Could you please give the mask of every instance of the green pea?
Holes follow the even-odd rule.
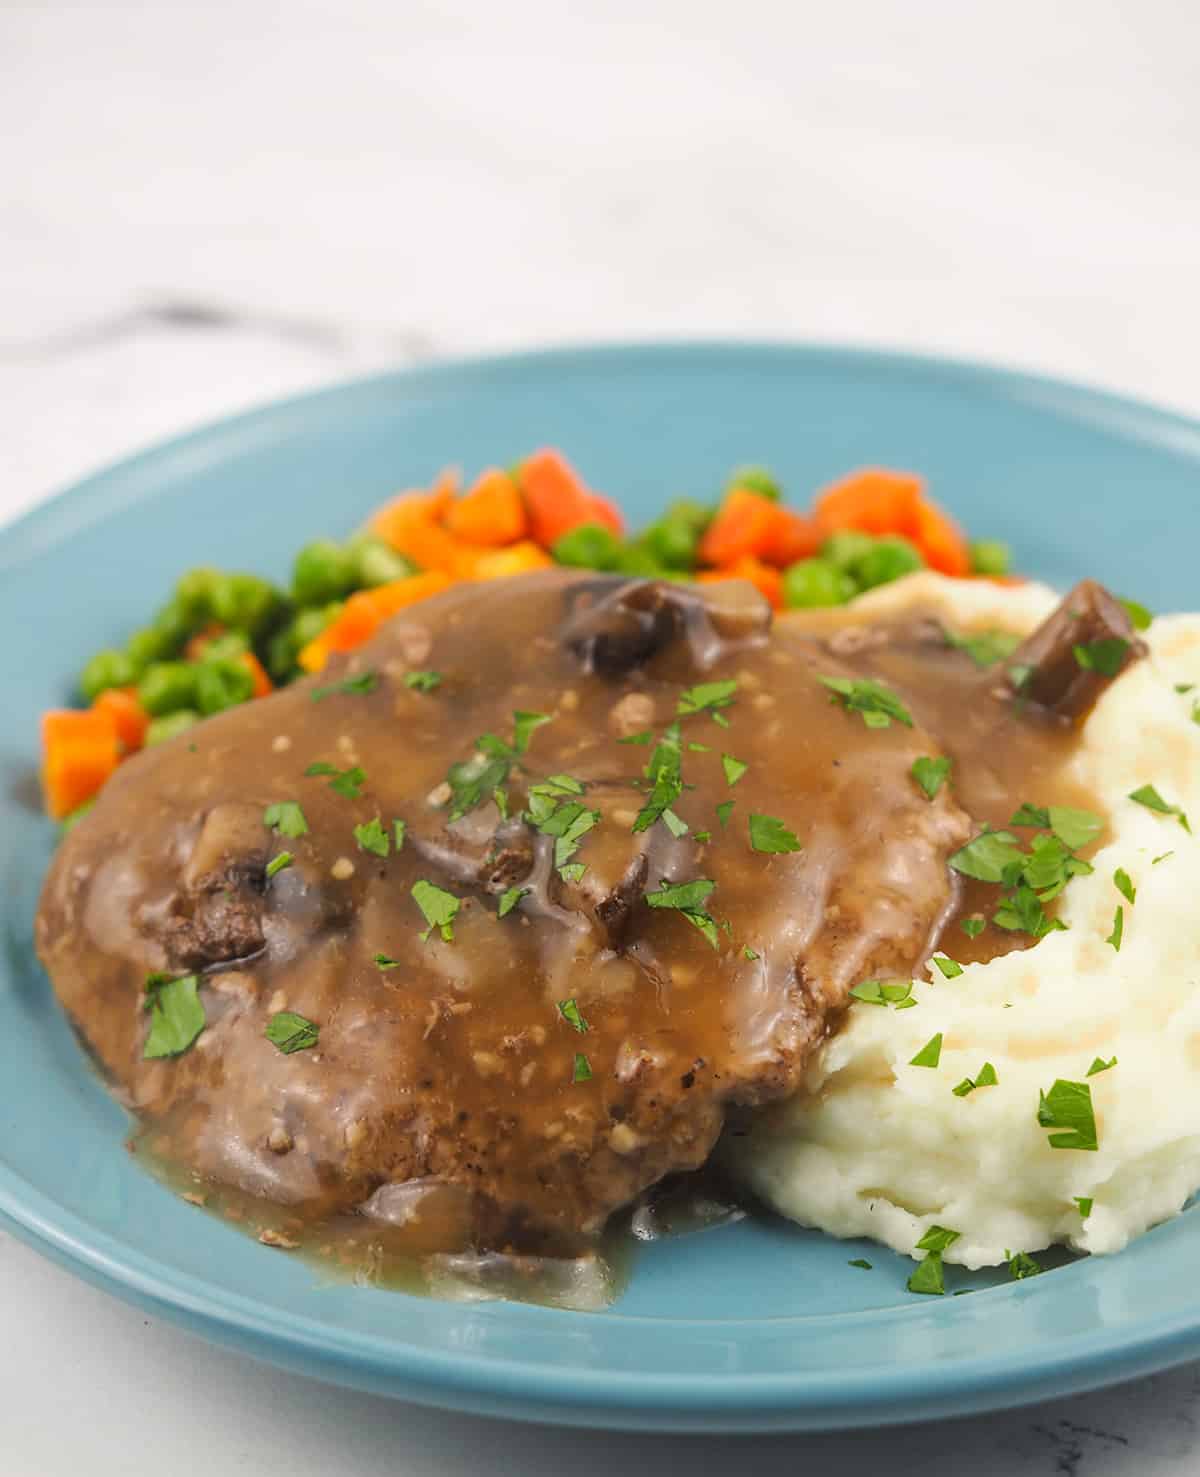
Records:
[[[607,570],[614,567],[619,557],[620,545],[611,530],[601,524],[588,522],[578,525],[559,538],[551,548],[551,553],[556,562],[569,566],[601,570]]]
[[[308,544],[300,550],[295,559],[292,574],[292,595],[299,605],[316,605],[347,594],[355,584],[356,572],[355,561],[350,551],[331,539],[319,539]]]
[[[744,488],[776,501],[782,498],[782,488],[771,472],[765,466],[747,465],[736,468],[728,480],[726,490],[730,491],[736,488]]]
[[[639,541],[619,546],[613,571],[639,578],[655,578],[663,576],[668,572],[643,543]]]
[[[874,546],[858,563],[856,573],[858,582],[863,589],[870,589],[887,583],[925,567],[924,559],[918,549],[908,540],[898,535],[890,535],[878,538]]]
[[[214,586],[221,576],[218,570],[208,565],[187,570],[176,583],[174,600],[187,614],[195,629],[202,627],[212,616],[212,594]]]
[[[164,655],[172,656],[178,653],[198,626],[179,601],[172,599],[159,609],[152,622],[153,629],[157,631],[162,639]]]
[[[200,660],[204,663],[235,660],[250,650],[249,640],[243,632],[228,631],[206,642]]]
[[[374,536],[363,535],[351,541],[350,547],[354,576],[353,583],[355,587],[372,588],[406,577],[418,572],[416,565],[404,555],[395,550],[384,540]]]
[[[249,700],[253,696],[254,678],[245,666],[234,661],[218,659],[201,663],[195,679],[195,702],[201,714],[207,716],[238,705]]]
[[[819,551],[821,557],[843,571],[854,576],[861,561],[874,548],[876,540],[873,536],[854,530],[846,530],[830,535],[823,543]]]
[[[673,500],[668,506],[663,521],[679,522],[685,524],[701,535],[715,516],[714,508],[693,499],[681,498]]]
[[[678,569],[690,569],[694,567],[700,534],[695,526],[682,519],[668,517],[646,529],[643,539],[647,551],[664,567]]]
[[[91,702],[103,692],[111,688],[131,685],[137,678],[133,659],[125,652],[113,649],[105,649],[93,655],[85,666],[80,678],[80,688],[85,698]]]
[[[154,718],[147,727],[144,743],[147,747],[162,743],[174,738],[190,728],[200,720],[200,714],[190,709],[182,709],[167,715]]]
[[[785,605],[790,608],[818,608],[843,604],[857,592],[854,581],[842,570],[828,560],[821,558],[809,558],[792,563],[783,574],[782,592]]]
[[[283,627],[270,638],[267,649],[267,664],[270,675],[276,682],[285,682],[295,675],[298,654],[304,645],[313,640],[335,619],[342,609],[342,602],[338,601],[323,607],[313,607],[301,610]]]
[[[134,632],[126,643],[126,651],[134,668],[135,680],[153,663],[161,660],[168,655],[167,644],[161,632],[150,626]]]
[[[81,804],[75,809],[62,818],[59,824],[60,833],[64,835],[74,828],[94,806],[97,798],[93,796]]]
[[[173,661],[154,663],[147,668],[138,685],[138,698],[143,708],[154,717],[160,716],[195,706],[197,667],[191,663]]]
[[[269,582],[254,575],[234,573],[219,575],[212,588],[212,614],[215,620],[228,628],[245,632],[253,637],[262,632],[279,613],[283,603],[282,596]]]
[[[969,552],[972,572],[981,575],[1000,576],[1009,573],[1011,559],[1011,550],[1008,544],[995,540],[984,540],[971,543]]]

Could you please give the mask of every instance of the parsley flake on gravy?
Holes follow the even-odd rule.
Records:
[[[986,927],[986,920],[978,916],[969,916],[960,920],[960,929],[970,938],[978,937]]]
[[[1072,648],[1077,665],[1084,670],[1094,671],[1105,677],[1112,678],[1120,672],[1129,650],[1129,642],[1120,637],[1106,637],[1084,644],[1077,644]]]
[[[963,974],[963,966],[956,961],[944,955],[933,955],[932,962],[946,979],[955,978]]]
[[[946,757],[919,756],[914,762],[910,771],[913,778],[929,800],[935,799],[950,771],[952,761]]]
[[[420,936],[426,941],[436,927],[439,931],[443,940],[453,942],[453,923],[460,909],[460,899],[423,878],[413,885],[411,894],[428,925]]]
[[[311,701],[318,702],[332,695],[339,694],[367,694],[375,690],[379,683],[378,674],[372,669],[327,686],[314,687],[310,692]]]
[[[385,971],[401,967],[402,961],[394,958],[382,952],[378,952],[373,955],[373,963],[380,969]]]
[[[961,637],[945,630],[946,645],[966,653],[978,667],[987,668],[1012,655],[1020,645],[1022,638],[1012,633],[994,629]]]
[[[1118,867],[1113,874],[1113,882],[1117,889],[1132,906],[1136,900],[1136,888],[1129,875],[1124,869]]]
[[[394,848],[396,852],[401,851],[404,845],[406,834],[406,821],[397,818],[393,820],[394,844]]]
[[[858,713],[868,728],[888,728],[894,720],[908,727],[913,727],[913,720],[900,698],[887,686],[873,679],[856,679],[822,676],[818,679],[833,695],[831,701],[841,703],[849,713]]]
[[[1185,830],[1190,833],[1191,829],[1187,816],[1179,806],[1168,803],[1153,785],[1147,784],[1129,794],[1128,798],[1148,809],[1163,815],[1176,817]]]
[[[1040,1091],[1037,1121],[1042,1127],[1063,1130],[1049,1135],[1047,1143],[1052,1149],[1096,1151],[1099,1147],[1090,1086],[1086,1083],[1056,1079],[1049,1091]]]
[[[1051,806],[1048,810],[1049,826],[1053,832],[1072,852],[1081,849],[1099,836],[1104,828],[1104,821],[1100,816],[1088,811],[1066,807]]]
[[[949,866],[960,874],[983,882],[999,883],[1005,880],[1006,869],[1024,861],[1024,854],[1015,837],[1009,831],[985,829],[949,858]]]
[[[276,802],[266,807],[263,816],[264,825],[278,834],[291,838],[295,838],[308,833],[309,828],[301,806],[293,801]]]
[[[733,788],[748,769],[748,765],[731,755],[724,753],[720,756],[727,785]]]
[[[143,1058],[147,1060],[177,1056],[187,1051],[204,1029],[207,1020],[204,1007],[198,996],[199,977],[194,974],[176,977],[154,972],[147,977],[145,1005],[151,1010],[151,1023],[143,1048]]]
[[[716,812],[720,826],[723,830],[727,827],[731,814],[735,804],[734,800],[727,800],[716,805]]]
[[[586,1082],[592,1079],[593,1073],[588,1057],[582,1053],[576,1053],[574,1056],[572,1078],[572,1083],[579,1083]]]
[[[282,851],[269,860],[265,869],[265,875],[268,881],[281,871],[292,865],[294,858],[292,852]]]
[[[390,843],[388,835],[383,826],[380,817],[376,816],[369,822],[354,826],[353,832],[358,848],[382,858],[387,858],[390,851]]]
[[[422,670],[408,672],[404,678],[405,686],[420,693],[426,694],[435,690],[441,685],[443,678],[440,672],[433,670]]]
[[[280,1011],[272,1016],[263,1033],[282,1053],[289,1054],[317,1046],[319,1038],[319,1025],[292,1011]]]
[[[690,882],[673,884],[662,883],[658,891],[644,894],[645,901],[650,907],[677,910],[701,932],[714,950],[719,946],[717,923],[703,907],[716,885],[711,879],[696,879]]]
[[[721,726],[728,727],[728,722],[722,710],[727,708],[733,703],[738,684],[736,679],[725,679],[695,685],[680,695],[677,708],[677,717],[683,717],[706,712]]]
[[[914,1056],[910,1061],[909,1065],[928,1068],[937,1068],[939,1064],[943,1040],[943,1034],[939,1032],[932,1037]]]
[[[366,782],[366,773],[359,765],[342,770],[327,762],[319,761],[309,765],[303,772],[305,777],[329,777],[331,789],[337,793],[348,798],[356,799],[360,797],[362,785]]]
[[[752,812],[749,816],[749,831],[751,848],[756,852],[770,854],[783,854],[795,852],[802,849],[800,841],[785,825],[780,819]]]
[[[563,1020],[581,1034],[588,1032],[590,1025],[582,1015],[574,997],[557,1002],[557,1009]]]
[[[557,869],[561,878],[570,883],[577,884],[581,881],[587,870],[587,864],[577,862],[565,864]]]
[[[1111,945],[1116,952],[1120,952],[1123,937],[1124,925],[1124,908],[1121,904],[1115,910],[1112,930],[1105,942]]]
[[[516,907],[522,898],[528,895],[530,889],[517,886],[509,886],[499,897],[497,909],[497,918],[504,918]]]

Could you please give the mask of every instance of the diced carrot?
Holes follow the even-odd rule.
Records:
[[[554,561],[538,544],[530,540],[524,540],[506,548],[487,552],[480,557],[473,577],[482,580],[522,574],[553,566]]]
[[[188,661],[196,661],[200,660],[206,647],[213,641],[225,633],[226,628],[222,624],[213,622],[209,624],[200,631],[195,633],[187,642],[184,649],[184,659]]]
[[[596,522],[607,528],[618,537],[623,537],[625,532],[625,521],[620,508],[614,500],[597,493],[590,493],[589,498],[590,508],[589,521]]]
[[[703,536],[698,551],[701,562],[721,568],[727,567],[745,556],[759,557],[768,546],[778,522],[778,505],[771,499],[745,488],[734,488],[725,497],[716,515]]]
[[[307,672],[318,672],[332,653],[353,650],[364,644],[388,618],[407,606],[443,590],[453,583],[451,577],[439,570],[426,572],[388,583],[371,590],[361,591],[349,597],[337,617],[325,631],[302,649],[298,658],[300,666]]]
[[[138,700],[136,687],[106,689],[92,703],[92,711],[104,714],[113,727],[122,748],[127,753],[134,752],[142,747],[150,719]]]
[[[509,474],[499,469],[490,469],[483,473],[470,490],[451,504],[446,514],[445,525],[448,531],[457,538],[470,544],[492,547],[508,545],[523,538],[527,530],[527,518],[521,496]]]
[[[1009,573],[1001,575],[994,575],[976,574],[969,577],[977,581],[989,582],[1002,587],[1019,587],[1028,583],[1028,577]]]
[[[716,570],[701,571],[696,577],[699,582],[709,583],[731,579],[744,579],[754,585],[765,597],[775,610],[783,607],[782,590],[782,576],[779,570],[748,554],[730,564]]]
[[[917,531],[917,507],[923,495],[924,482],[915,475],[883,468],[863,468],[817,493],[813,511],[824,533],[852,529],[876,535],[899,534],[913,538]]]
[[[918,500],[914,541],[930,567],[946,575],[962,577],[970,574],[971,566],[969,548],[965,536],[949,515],[930,499],[923,496]]]
[[[62,819],[94,796],[117,768],[121,755],[117,729],[111,717],[106,712],[59,710],[45,713],[42,720],[43,757],[42,780],[46,809],[53,818]]]
[[[370,530],[404,553],[396,538],[402,538],[407,528],[413,524],[441,523],[453,502],[457,491],[457,473],[446,471],[439,475],[430,489],[411,489],[397,495],[375,512],[369,520]]]
[[[547,448],[534,453],[521,464],[520,486],[528,516],[530,534],[535,542],[548,550],[563,535],[582,523],[597,518],[591,494],[578,475],[558,451]]]
[[[271,679],[256,656],[252,651],[245,651],[237,659],[250,673],[254,681],[253,698],[260,698],[270,694],[274,689]]]
[[[813,555],[818,551],[824,535],[815,520],[781,504],[775,504],[776,516],[760,556],[765,562],[782,569],[799,560]]]

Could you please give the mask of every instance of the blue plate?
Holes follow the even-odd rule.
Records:
[[[31,950],[31,922],[53,830],[37,813],[33,776],[39,711],[70,699],[72,678],[95,647],[120,642],[186,565],[208,561],[285,575],[290,553],[306,536],[347,531],[395,487],[425,480],[446,463],[504,465],[539,444],[556,443],[641,520],[674,493],[711,496],[724,469],[749,460],[769,463],[797,497],[864,461],[917,468],[974,533],[1011,540],[1023,569],[1062,585],[1087,572],[1162,608],[1194,606],[1200,426],[1145,407],[1063,384],[940,361],[779,345],[620,347],[453,364],[375,378],[252,413],[146,453],[84,483],[0,533],[0,684],[7,714],[0,746],[0,870],[4,882],[0,965],[0,1215],[14,1232],[88,1279],[228,1346],[302,1372],[379,1392],[492,1415],[633,1428],[748,1430],[833,1428],[961,1414],[1077,1391],[1200,1356],[1200,1224],[1192,1212],[1148,1234],[1119,1256],[1078,1261],[1018,1285],[960,1276],[973,1297],[915,1298],[903,1289],[910,1263],[862,1243],[843,1243],[776,1223],[740,1224],[647,1247],[636,1263],[628,1290],[610,1312],[586,1315],[511,1304],[458,1305],[319,1282],[313,1270],[186,1205],[143,1173],[121,1147],[129,1125],[87,1067]],[[873,1271],[847,1266],[865,1254]]]

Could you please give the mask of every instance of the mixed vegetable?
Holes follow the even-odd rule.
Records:
[[[330,655],[362,646],[391,615],[459,581],[493,579],[558,565],[703,582],[743,577],[755,585],[777,609],[831,606],[924,567],[952,576],[1008,577],[1009,549],[993,541],[969,544],[953,520],[928,497],[920,477],[887,469],[863,469],[820,491],[806,513],[785,505],[779,484],[764,467],[735,470],[716,505],[678,498],[659,520],[631,538],[617,503],[591,490],[559,452],[544,448],[508,470],[489,469],[462,492],[454,474],[442,474],[431,488],[404,492],[387,503],[346,543],[321,538],[299,550],[286,591],[255,575],[198,567],[182,575],[170,600],[120,649],[101,650],[84,666],[79,685],[89,708],[47,712],[43,719],[43,787],[48,814],[69,824],[83,813],[124,757],[175,736],[202,719],[322,668]]]

